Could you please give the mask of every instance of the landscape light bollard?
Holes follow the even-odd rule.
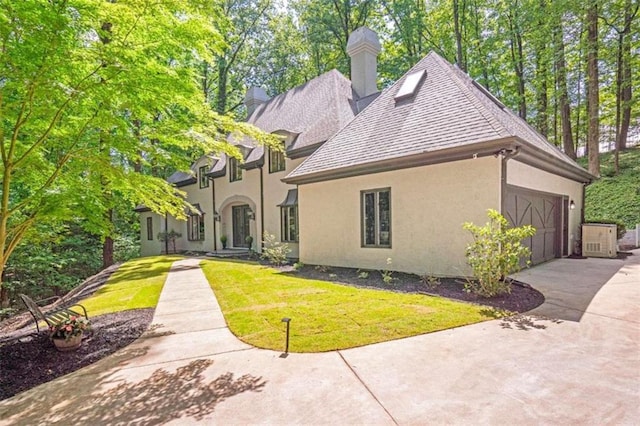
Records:
[[[289,343],[290,323],[291,319],[286,317],[281,319],[281,321],[286,323],[287,327],[286,328],[286,342],[284,355],[288,354],[289,344]]]

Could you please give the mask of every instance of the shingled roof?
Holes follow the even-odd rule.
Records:
[[[518,149],[519,159],[579,181],[589,182],[593,177],[516,115],[467,75],[434,52],[431,52],[393,85],[386,90],[361,113],[284,179],[288,183],[306,183],[454,160],[494,154],[502,149]],[[395,98],[407,78],[422,70],[426,70],[426,76],[418,81],[414,96]]]
[[[352,89],[350,81],[344,77],[341,73],[334,69],[311,80],[304,84],[291,89],[277,96],[258,106],[246,121],[268,133],[281,132],[295,135],[294,141],[287,149],[287,154],[290,158],[294,158],[306,155],[320,144],[324,142],[346,125],[356,115],[356,104],[354,100],[355,95]],[[255,162],[264,157],[264,147],[256,146],[245,160],[247,164]],[[243,141],[243,144],[250,144],[252,141]]]

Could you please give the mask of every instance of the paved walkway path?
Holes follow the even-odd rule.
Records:
[[[218,304],[198,264],[199,259],[187,259],[174,263],[162,292],[150,331],[133,345],[89,367],[0,402],[0,425],[11,424],[197,424],[507,424],[561,423],[566,424],[637,424],[640,412],[640,250],[625,262],[610,259],[558,260],[523,272],[519,279],[533,284],[547,295],[547,302],[531,314],[348,350],[316,354],[291,354],[283,359],[280,352],[257,349],[242,343],[228,330]]]

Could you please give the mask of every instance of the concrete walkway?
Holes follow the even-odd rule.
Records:
[[[497,320],[426,335],[342,351],[317,354],[292,354],[283,359],[281,353],[253,348],[237,340],[228,329],[216,300],[198,264],[199,259],[188,259],[175,263],[163,289],[151,330],[133,345],[91,366],[28,391],[0,403],[0,424],[203,424],[588,424],[637,424],[640,414],[640,250],[625,261],[604,259],[558,260],[522,272],[517,279],[530,283],[547,295],[547,302],[531,313],[506,320]]]

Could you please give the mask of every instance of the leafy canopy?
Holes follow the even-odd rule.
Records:
[[[266,143],[274,141],[249,125],[236,123],[230,118],[213,113],[206,103],[199,82],[199,63],[225,45],[217,29],[222,23],[215,2],[203,0],[120,0],[111,2],[100,0],[45,0],[23,1],[0,0],[0,153],[2,161],[0,168],[1,193],[0,206],[0,272],[14,248],[40,223],[58,223],[75,216],[84,217],[87,229],[101,235],[109,224],[104,213],[112,207],[105,191],[131,204],[143,203],[156,212],[182,217],[185,203],[181,194],[152,170],[187,169],[192,159],[206,153],[223,151],[238,154],[226,141],[228,133],[240,133]]]

